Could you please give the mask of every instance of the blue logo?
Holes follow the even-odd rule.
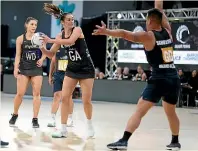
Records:
[[[58,6],[63,12],[69,13],[73,13],[75,9],[75,4],[73,3],[69,4],[67,0],[63,0],[62,2],[63,3]],[[57,20],[57,25],[60,25],[60,19]]]
[[[190,53],[188,53],[186,57],[184,57],[185,60],[192,61],[198,61],[198,54]]]
[[[174,56],[174,60],[178,60],[177,61],[181,60],[181,56]]]

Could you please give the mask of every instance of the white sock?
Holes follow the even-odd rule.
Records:
[[[88,125],[92,125],[92,120],[90,119],[91,120],[87,119],[87,123]]]
[[[67,124],[61,124],[61,130],[65,132],[67,131]]]
[[[72,114],[70,114],[69,113],[68,118],[72,118]]]
[[[55,113],[51,113],[52,119],[54,119],[55,121],[56,115]]]

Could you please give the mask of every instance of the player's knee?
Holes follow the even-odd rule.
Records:
[[[40,97],[40,93],[37,93],[33,95],[33,100],[36,101],[42,99]]]
[[[86,103],[91,102],[92,93],[84,93],[83,92],[82,97],[83,102],[88,102]]]
[[[21,99],[24,95],[24,93],[18,92],[16,95],[16,97]]]
[[[176,115],[175,106],[176,105],[168,103],[164,101],[163,100],[163,104],[164,110],[165,112],[168,117],[172,117],[172,116]]]
[[[61,99],[61,92],[55,92],[54,95],[54,100],[56,101],[60,101]]]
[[[62,103],[64,103],[69,104],[71,95],[67,94],[63,94],[62,99]]]

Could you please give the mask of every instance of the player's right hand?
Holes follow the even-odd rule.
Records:
[[[17,68],[15,69],[14,70],[14,77],[17,78],[18,78],[20,74],[19,75],[20,70]]]
[[[52,76],[49,76],[49,77],[48,81],[51,86],[53,84],[53,80]]]
[[[106,25],[102,20],[101,23],[102,26],[96,25],[96,28],[98,28],[94,30],[92,34],[93,35],[105,35],[107,30]]]

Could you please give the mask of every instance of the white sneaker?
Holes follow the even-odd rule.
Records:
[[[67,127],[73,127],[73,119],[72,118],[68,118],[67,125]]]
[[[95,133],[94,129],[92,124],[87,124],[87,138],[93,138]]]
[[[67,137],[67,131],[57,130],[52,133],[52,138],[60,138]]]
[[[56,127],[56,121],[54,119],[50,119],[52,120],[48,123],[47,127]]]

